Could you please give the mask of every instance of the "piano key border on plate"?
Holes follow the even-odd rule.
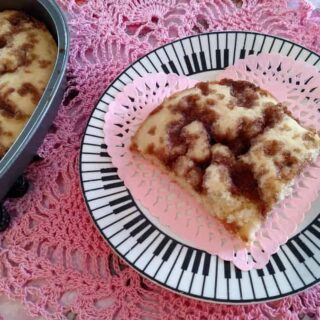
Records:
[[[114,95],[135,78],[144,74],[162,71],[167,73],[172,72],[189,76],[208,71],[217,71],[228,66],[230,62],[234,62],[251,54],[258,54],[262,52],[277,52],[309,63],[320,69],[320,56],[304,47],[282,38],[254,32],[236,31],[222,31],[205,33],[187,37],[162,46],[141,57],[122,72],[110,85],[100,98],[89,119],[83,138],[79,163],[82,189],[88,210],[97,228],[113,250],[131,266],[144,276],[170,290],[193,298],[222,303],[256,303],[279,299],[301,291],[318,283],[320,279],[320,219],[319,215],[303,230],[290,239],[286,244],[282,245],[279,251],[271,257],[270,262],[262,269],[245,272],[238,269],[231,263],[180,242],[166,234],[161,227],[151,222],[143,213],[117,174],[117,170],[113,166],[102,136],[104,120],[104,115],[107,111],[108,104],[114,99]]]

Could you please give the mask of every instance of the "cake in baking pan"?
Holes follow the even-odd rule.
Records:
[[[45,25],[32,17],[20,11],[4,11],[0,13],[0,159],[2,158],[16,139],[32,114],[40,99],[46,87],[52,72],[57,56],[57,46],[55,41]]]

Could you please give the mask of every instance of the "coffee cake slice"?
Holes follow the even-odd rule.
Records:
[[[218,218],[228,230],[236,234],[246,243],[254,241],[256,232],[274,205],[288,194],[295,178],[308,163],[315,160],[318,155],[320,147],[320,139],[316,132],[303,127],[292,116],[285,106],[279,103],[271,94],[249,82],[224,79],[218,82],[200,82],[195,87],[177,93],[168,98],[149,115],[138,129],[131,141],[131,150],[138,153],[158,166],[175,181],[197,199],[210,214]]]

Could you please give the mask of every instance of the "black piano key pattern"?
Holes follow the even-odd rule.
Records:
[[[94,221],[109,245],[132,266],[144,275],[164,286],[187,295],[212,301],[234,303],[263,301],[280,298],[308,287],[318,282],[320,278],[320,219],[316,214],[313,221],[281,247],[277,253],[273,254],[267,265],[262,269],[247,271],[242,271],[229,261],[224,261],[204,251],[186,245],[165,232],[161,225],[155,224],[145,215],[119,177],[108,152],[108,147],[103,140],[104,115],[110,102],[114,99],[114,91],[118,92],[137,75],[146,72],[163,72],[189,75],[196,77],[204,72],[218,71],[230,65],[233,61],[264,52],[279,52],[307,62],[320,68],[320,60],[317,54],[279,38],[254,33],[238,32],[223,32],[197,36],[171,43],[149,55],[141,58],[112,83],[94,110],[83,139],[81,153],[80,167],[83,190],[89,211]]]

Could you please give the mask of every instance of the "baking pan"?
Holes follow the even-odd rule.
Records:
[[[69,36],[67,23],[63,13],[54,0],[0,0],[0,11],[8,9],[19,10],[23,11],[45,23],[47,27],[55,39],[58,45],[58,53],[56,63],[46,89],[41,98],[31,117],[13,145],[0,162],[0,201],[4,198],[11,186],[22,173],[25,168],[34,156],[55,116],[58,108],[62,100],[65,86],[65,74],[68,56],[69,42]]]

